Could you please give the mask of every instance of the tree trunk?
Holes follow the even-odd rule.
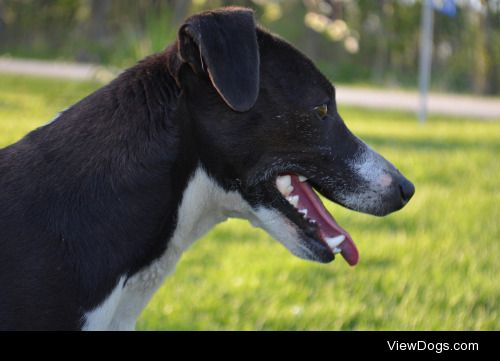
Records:
[[[177,27],[183,22],[187,15],[191,4],[191,0],[175,0],[174,3],[173,19],[173,24],[176,28]]]
[[[5,29],[4,12],[4,7],[3,0],[0,0],[0,43],[4,44],[5,40]]]
[[[386,18],[384,8],[384,0],[378,0],[378,10],[377,14],[380,20],[380,27],[378,32],[378,36],[376,36],[376,50],[374,56],[372,71],[372,79],[376,82],[381,82],[384,80],[384,76],[386,72],[386,68],[388,63],[388,35],[386,32],[385,27],[387,26],[386,22]]]
[[[108,35],[107,16],[111,8],[111,0],[91,0],[91,12],[90,29],[89,33],[92,39],[99,42],[105,39]]]
[[[500,14],[493,14],[491,10],[487,7],[484,19],[484,28],[485,26],[487,61],[486,63],[487,67],[486,72],[485,87],[484,89],[486,94],[497,94],[500,90],[500,52],[493,48],[499,45],[495,43],[494,28],[496,19],[496,24],[500,24]]]

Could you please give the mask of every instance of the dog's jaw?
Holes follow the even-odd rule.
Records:
[[[299,233],[299,229],[295,225],[276,209],[264,207],[259,207],[255,212],[258,220],[251,222],[255,226],[263,229],[271,236],[278,241],[293,254],[299,258],[321,262],[316,253],[311,250],[307,245],[307,243],[302,241],[302,237]]]

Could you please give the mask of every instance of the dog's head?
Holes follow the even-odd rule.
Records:
[[[329,263],[338,252],[352,265],[358,262],[358,253],[350,236],[327,211],[313,189],[332,201],[351,209],[381,216],[402,208],[414,194],[414,187],[394,166],[352,134],[338,113],[335,101],[335,89],[310,60],[286,42],[256,26],[252,11],[240,8],[226,8],[193,16],[180,28],[177,45],[177,55],[180,60],[175,76],[183,91],[185,108],[189,115],[201,162],[206,171],[226,190],[237,191],[251,206],[258,224],[286,246],[293,253],[302,258]]]

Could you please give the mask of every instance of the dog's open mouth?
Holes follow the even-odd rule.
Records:
[[[329,250],[334,254],[340,253],[349,265],[356,265],[359,257],[358,251],[350,235],[341,227],[338,224],[322,203],[319,197],[314,191],[307,179],[300,175],[287,174],[276,177],[276,186],[279,191],[304,219],[316,229],[315,236],[322,242],[327,245]]]

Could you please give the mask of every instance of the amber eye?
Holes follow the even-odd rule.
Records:
[[[320,118],[324,118],[327,115],[328,111],[328,107],[326,104],[322,104],[322,105],[315,107],[314,110],[316,113]]]

